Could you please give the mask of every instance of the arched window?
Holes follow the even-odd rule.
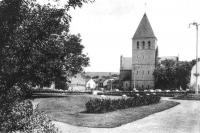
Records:
[[[151,71],[148,71],[148,75],[150,72]]]
[[[142,44],[142,48],[145,49],[145,42],[143,40]]]
[[[139,49],[139,41],[137,41],[137,49]]]
[[[151,43],[152,42],[148,41],[148,49],[152,48],[151,47]]]

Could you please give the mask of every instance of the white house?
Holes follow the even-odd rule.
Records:
[[[196,86],[196,75],[195,77],[196,71],[196,64],[195,64],[192,69],[191,71],[191,75],[190,84],[192,90],[195,90]],[[198,67],[197,73],[200,74],[200,61],[198,61],[197,66],[198,66],[197,69]],[[200,76],[198,76],[198,82],[197,80],[198,87],[199,92],[200,90]]]
[[[96,84],[94,80],[92,79],[90,79],[86,84],[86,88],[89,89],[95,89],[96,88]]]
[[[85,74],[76,74],[76,75],[70,78],[70,82],[71,82],[69,85],[69,90],[74,91],[85,91],[86,89],[85,84],[86,86],[86,79],[84,75]]]

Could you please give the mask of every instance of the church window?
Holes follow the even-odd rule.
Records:
[[[139,49],[139,41],[137,41],[137,49]]]
[[[145,49],[145,42],[143,40],[142,44],[142,48]]]
[[[148,75],[150,72],[151,71],[148,71]]]
[[[152,42],[148,41],[148,49],[152,48],[151,47],[151,43]]]

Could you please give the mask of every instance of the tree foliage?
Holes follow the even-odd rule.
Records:
[[[58,9],[53,6],[49,5],[41,5],[33,1],[29,0],[2,0],[0,8],[0,26],[1,30],[0,35],[0,43],[1,41],[0,50],[0,69],[1,81],[9,88],[15,84],[22,84],[27,83],[32,85],[49,86],[52,82],[57,80],[57,77],[60,80],[66,80],[69,75],[72,75],[82,71],[84,67],[88,65],[89,58],[84,54],[82,54],[83,46],[81,43],[80,35],[69,35],[69,25],[70,19],[65,9]],[[84,1],[77,1],[71,0],[66,4],[71,7],[81,6]]]
[[[71,7],[73,8],[80,7],[85,3],[90,2],[90,0],[66,0],[66,5],[62,8],[58,8],[54,5],[49,4],[43,5],[39,4],[36,0],[1,0],[0,3],[0,73],[0,101],[1,105],[0,114],[0,131],[4,128],[8,132],[16,130],[24,130],[29,127],[25,123],[31,124],[39,116],[33,113],[31,102],[25,102],[24,99],[27,98],[27,93],[32,86],[49,86],[53,82],[66,83],[68,80],[68,76],[70,76],[80,72],[89,64],[89,59],[86,55],[82,53],[84,47],[81,43],[80,35],[75,35],[69,34],[69,29],[71,17],[68,12]],[[41,115],[42,120],[38,120],[38,126],[42,125],[48,130],[44,131],[38,129],[38,132],[50,132],[50,126],[47,119]],[[30,126],[30,133],[32,128],[35,128]],[[62,87],[66,89],[66,86]],[[56,2],[60,0],[55,0]]]
[[[189,62],[185,61],[180,61],[168,60],[164,60],[157,66],[153,74],[154,74],[155,82],[155,88],[166,89],[176,89],[181,87],[184,89],[186,89],[188,86],[189,81],[190,83],[190,75],[193,64],[194,66],[194,61]]]

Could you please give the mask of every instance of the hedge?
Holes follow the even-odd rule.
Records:
[[[89,113],[103,113],[117,110],[118,109],[125,109],[127,108],[140,106],[152,104],[157,103],[160,101],[160,97],[156,95],[146,95],[142,96],[137,96],[128,98],[116,99],[98,99],[100,98],[91,99],[85,104],[86,108],[86,112]]]
[[[185,95],[188,93],[186,92],[144,92],[142,91],[138,92],[126,91],[122,91],[120,92],[101,92],[97,94],[99,95],[103,95],[118,96],[122,96],[124,94],[130,97],[133,97],[137,95],[137,94],[142,95],[146,95],[147,93],[151,94],[155,94],[161,97],[173,97],[179,95]]]

